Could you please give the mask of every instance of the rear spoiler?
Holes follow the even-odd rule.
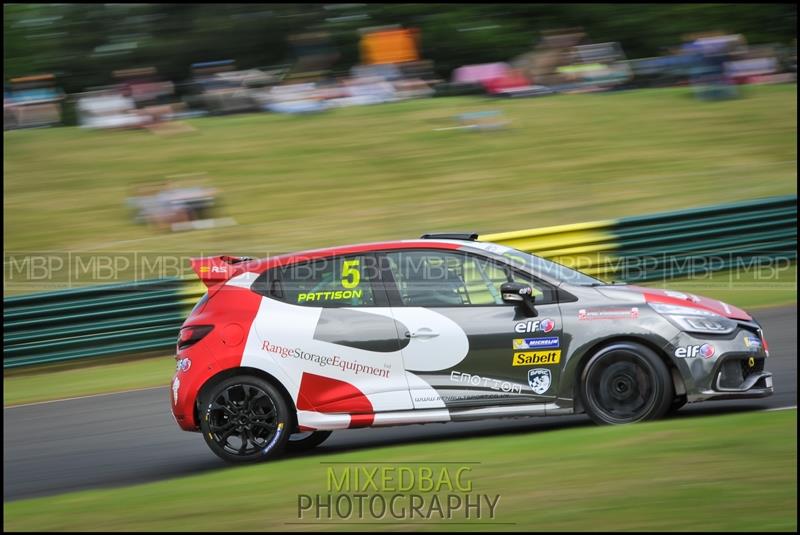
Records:
[[[224,282],[243,271],[236,265],[253,259],[249,257],[219,256],[214,257],[200,257],[191,259],[191,267],[205,285],[209,288],[211,288]]]

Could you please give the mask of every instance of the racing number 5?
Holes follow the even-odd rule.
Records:
[[[359,259],[344,261],[342,265],[342,287],[349,289],[354,288],[358,286],[360,282]]]

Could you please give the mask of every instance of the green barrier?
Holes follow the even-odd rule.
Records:
[[[716,269],[729,269],[742,260],[754,261],[760,259],[795,259],[797,234],[797,197],[792,195],[610,220],[494,234],[481,236],[480,240],[500,243],[542,256],[601,278],[632,282],[640,282],[668,277],[680,277],[707,271],[702,261],[717,260]]]
[[[732,268],[740,263],[779,258],[796,261],[797,225],[797,196],[784,196],[618,219],[483,235],[480,240],[500,243],[555,260],[601,278],[638,282]],[[174,348],[180,326],[191,308],[206,291],[202,282],[194,278],[190,280],[161,279],[24,295],[4,299],[4,368],[9,368],[101,356],[158,350],[170,351]]]

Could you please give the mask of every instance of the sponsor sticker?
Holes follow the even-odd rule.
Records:
[[[762,346],[761,340],[759,338],[752,336],[745,336],[744,341],[744,345],[749,351],[756,352],[760,350]]]
[[[538,349],[543,349],[558,348],[560,344],[559,337],[546,337],[542,338],[535,338],[513,339],[513,349],[517,350]]]
[[[173,395],[173,404],[177,406],[180,385],[180,381],[178,377],[175,377],[171,388]]]
[[[540,351],[515,353],[513,358],[512,365],[515,366],[523,366],[559,364],[562,350],[551,350],[549,351]]]
[[[513,393],[521,393],[522,389],[520,385],[509,382],[456,371],[452,371],[450,377],[451,382],[464,383],[477,387],[481,386],[504,392]]]
[[[541,332],[548,333],[554,330],[555,326],[555,321],[551,319],[547,318],[546,319],[531,321],[520,322],[515,324],[514,329],[515,333],[528,333]]]
[[[363,297],[363,290],[359,289],[355,289],[351,290],[344,290],[324,291],[299,293],[297,296],[297,302],[300,303],[316,301],[343,300]]]
[[[180,371],[185,372],[189,370],[191,366],[191,360],[188,358],[182,358],[177,362],[176,366],[176,370]]]
[[[700,345],[692,345],[675,348],[674,355],[679,358],[690,358],[701,357],[707,359],[713,357],[715,353],[715,349],[713,345],[707,343]]]
[[[338,355],[323,355],[312,353],[305,351],[300,348],[285,346],[270,343],[268,340],[264,340],[261,347],[262,351],[273,354],[278,355],[284,359],[289,358],[310,362],[322,368],[329,366],[341,369],[344,372],[350,372],[355,375],[364,374],[385,378],[389,378],[390,369],[388,367],[380,368],[373,366],[346,359]]]
[[[636,306],[631,308],[621,309],[580,309],[578,312],[578,320],[609,320],[632,319],[637,319],[639,316],[639,310]]]
[[[541,368],[530,369],[528,373],[528,381],[531,388],[536,394],[543,394],[550,388],[552,380],[551,372],[549,369]]]

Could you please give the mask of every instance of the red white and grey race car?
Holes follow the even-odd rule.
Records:
[[[619,424],[658,418],[688,402],[769,396],[773,392],[772,375],[763,369],[769,349],[759,324],[744,311],[719,301],[690,294],[626,285],[608,284],[554,262],[506,246],[478,241],[475,234],[427,234],[420,239],[322,249],[258,260],[225,256],[193,259],[193,268],[209,289],[183,324],[177,344],[177,369],[171,388],[172,412],[181,429],[201,432],[213,452],[230,462],[267,459],[288,448],[298,450],[316,446],[338,429],[508,417],[585,413],[598,423]]]

